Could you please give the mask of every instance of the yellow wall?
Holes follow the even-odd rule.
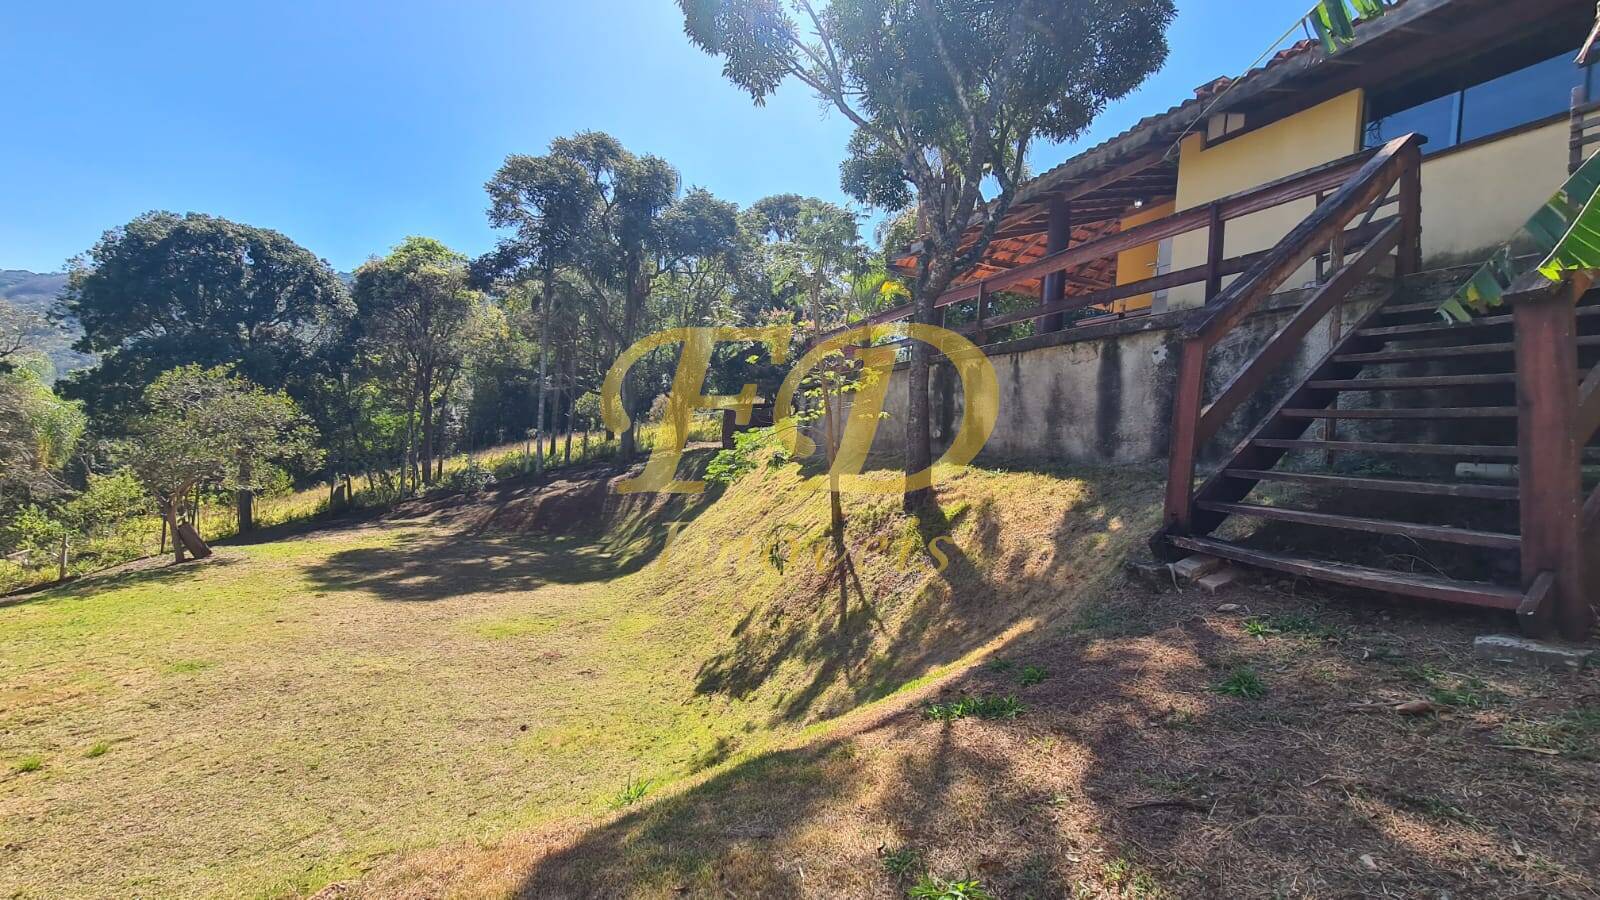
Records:
[[[1287,118],[1206,148],[1202,134],[1190,134],[1183,142],[1180,153],[1176,208],[1180,212],[1356,152],[1360,147],[1363,112],[1362,92],[1354,91]],[[1315,208],[1313,197],[1227,222],[1225,252],[1227,258],[1271,247]],[[1175,270],[1205,264],[1209,239],[1204,229],[1175,238],[1172,263]],[[1201,305],[1204,301],[1204,284],[1192,284],[1173,289],[1169,295],[1170,308]],[[1312,276],[1310,267],[1285,283],[1286,288],[1298,287]]]
[[[1424,160],[1422,186],[1424,264],[1431,267],[1463,262],[1479,262],[1487,256],[1487,251],[1506,242],[1540,205],[1551,197],[1567,178],[1569,124],[1564,120],[1543,127]]]
[[[1123,285],[1153,277],[1159,254],[1159,243],[1152,243],[1121,252],[1118,256],[1116,272],[1116,285]],[[1172,214],[1175,210],[1175,203],[1169,202],[1152,206],[1123,217],[1120,223],[1120,230],[1126,230]],[[1111,304],[1111,311],[1120,313],[1146,309],[1152,305],[1153,294],[1145,293]]]

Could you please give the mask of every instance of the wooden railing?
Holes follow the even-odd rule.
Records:
[[[935,310],[965,302],[978,300],[974,321],[950,328],[962,334],[982,336],[988,330],[1195,283],[1205,283],[1207,303],[1219,297],[1223,278],[1248,272],[1274,252],[1269,250],[1225,258],[1226,223],[1239,218],[1307,198],[1321,199],[1345,184],[1384,149],[1364,151],[1215,201],[1069,248],[978,281],[947,291],[934,302]],[[999,315],[990,314],[993,295],[1017,285],[1130,250],[1203,229],[1209,233],[1206,263],[1156,276]],[[890,323],[911,317],[915,309],[910,303],[882,311],[821,336],[820,340],[852,327]],[[1346,249],[1355,250],[1376,234],[1378,228],[1370,218],[1348,236]]]
[[[1194,479],[1199,451],[1215,435],[1244,400],[1261,389],[1270,375],[1295,355],[1308,333],[1331,313],[1337,314],[1344,299],[1391,250],[1396,251],[1395,276],[1413,274],[1420,266],[1420,178],[1422,138],[1408,134],[1365,156],[1357,168],[1338,167],[1343,183],[1276,246],[1259,256],[1244,274],[1186,322],[1181,332],[1182,352],[1174,391],[1166,507],[1166,534],[1189,534],[1194,520]],[[1214,347],[1301,267],[1331,246],[1337,259],[1350,247],[1357,232],[1378,227],[1361,252],[1338,268],[1290,319],[1222,389],[1208,406],[1203,403],[1209,355]],[[1399,215],[1375,222],[1375,210],[1398,201]],[[1394,202],[1389,199],[1392,188],[1399,190]],[[1356,230],[1349,228],[1360,217]]]
[[[1554,285],[1536,271],[1515,283],[1505,296],[1514,316],[1518,413],[1518,474],[1521,534],[1521,568],[1527,599],[1519,613],[1528,620],[1525,627],[1533,633],[1557,632],[1572,639],[1586,638],[1593,618],[1589,600],[1600,583],[1600,567],[1590,561],[1600,557],[1600,489],[1583,499],[1582,452],[1600,426],[1600,364],[1591,370],[1580,385],[1573,376],[1579,365],[1576,303],[1595,284],[1592,273],[1573,272]]]

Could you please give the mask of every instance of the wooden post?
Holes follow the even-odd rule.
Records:
[[[1507,295],[1513,310],[1517,369],[1518,433],[1522,585],[1530,590],[1545,572],[1554,578],[1548,602],[1524,616],[1523,629],[1539,636],[1555,632],[1573,640],[1586,637],[1591,616],[1584,592],[1581,517],[1581,447],[1576,435],[1578,393],[1575,303],[1589,279],[1569,280],[1557,285],[1539,284],[1543,277],[1535,273],[1518,281]]]
[[[1584,123],[1586,115],[1584,108],[1587,104],[1587,92],[1585,86],[1580,85],[1572,89],[1571,97],[1569,151],[1569,176],[1577,172],[1583,163],[1585,130]]]
[[[976,314],[974,336],[974,344],[981,346],[987,343],[987,337],[984,326],[984,320],[986,316],[988,303],[988,295],[986,283],[980,281],[978,287],[978,296],[976,302]]]
[[[1048,209],[1045,255],[1049,255],[1069,248],[1071,241],[1071,211],[1070,204],[1059,199],[1052,199]],[[1065,299],[1066,278],[1065,271],[1047,274],[1042,280],[1040,301],[1041,305],[1059,302]],[[1060,331],[1065,325],[1065,316],[1062,311],[1040,317],[1036,331],[1040,333]]]
[[[1421,147],[1411,147],[1406,150],[1402,158],[1402,168],[1398,178],[1399,192],[1399,209],[1402,231],[1396,262],[1396,277],[1401,278],[1415,274],[1421,270],[1422,253],[1421,240]]]
[[[1220,203],[1213,203],[1209,208],[1209,239],[1206,269],[1205,303],[1209,304],[1221,291],[1221,277],[1220,266],[1225,257],[1225,224]]]
[[[1189,531],[1193,519],[1192,497],[1197,454],[1197,434],[1201,409],[1208,348],[1203,337],[1184,340],[1174,393],[1169,453],[1169,468],[1165,507],[1166,532],[1172,534],[1183,534]]]

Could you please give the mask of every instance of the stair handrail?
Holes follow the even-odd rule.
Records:
[[[1351,221],[1385,199],[1398,183],[1400,210],[1391,237],[1397,247],[1396,278],[1415,273],[1420,267],[1420,202],[1421,136],[1411,133],[1388,142],[1264,256],[1217,296],[1215,302],[1195,312],[1180,333],[1182,348],[1174,391],[1164,533],[1187,534],[1194,515],[1193,495],[1197,456],[1202,445],[1218,430],[1232,407],[1203,408],[1204,390],[1209,352],[1230,332],[1260,307],[1264,300],[1323,248],[1344,238]],[[1345,278],[1336,273],[1314,296],[1318,312],[1336,308],[1358,279],[1350,278],[1347,265]],[[1245,370],[1255,370],[1258,359],[1282,357],[1284,342],[1304,339],[1302,329],[1284,328],[1246,363]],[[1234,407],[1244,397],[1243,391],[1226,391],[1223,398]],[[1373,258],[1371,247],[1361,258]]]

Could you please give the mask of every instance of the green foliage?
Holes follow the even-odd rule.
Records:
[[[109,751],[111,746],[109,742],[101,740],[94,743],[84,753],[85,758],[93,759],[104,755]]]
[[[769,466],[778,465],[787,460],[787,455],[777,440],[772,427],[748,429],[734,434],[734,448],[721,450],[712,458],[706,469],[705,480],[714,483],[729,484],[756,469],[759,464],[759,458],[765,453],[772,454],[767,457]]]
[[[975,879],[945,879],[929,873],[924,875],[907,891],[907,896],[913,900],[995,900],[995,896],[983,887],[982,883]]]
[[[471,495],[481,494],[495,483],[495,476],[489,469],[481,465],[476,460],[472,460],[464,467],[453,471],[449,474],[447,483],[450,489]]]
[[[986,720],[1013,719],[1025,712],[1025,707],[1016,697],[991,697],[985,696],[973,697],[969,696],[945,703],[931,703],[924,707],[924,716],[935,721],[948,722],[970,717],[975,717]]]
[[[634,805],[643,799],[655,782],[650,779],[638,779],[630,775],[624,786],[610,799],[609,806],[613,809],[620,809]]]
[[[907,877],[923,867],[922,855],[915,848],[906,847],[884,853],[882,860],[882,864],[886,872],[892,877],[898,879]]]
[[[12,766],[13,773],[18,774],[34,773],[40,771],[44,768],[44,756],[37,754],[32,754],[20,758]]]
[[[1221,679],[1213,685],[1213,690],[1219,694],[1252,700],[1261,698],[1265,694],[1266,686],[1259,676],[1252,668],[1240,666],[1232,669]]]
[[[1024,687],[1030,687],[1041,683],[1049,678],[1049,673],[1045,668],[1034,665],[1030,665],[1023,668],[1018,678],[1019,684]]]
[[[136,411],[144,390],[161,373],[182,365],[233,365],[242,376],[270,388],[286,388],[316,369],[322,354],[337,342],[343,323],[354,311],[342,281],[325,262],[280,233],[207,215],[149,212],[108,233],[86,254],[70,263],[64,308],[81,324],[84,334],[76,349],[101,354],[97,367],[77,373],[63,385],[69,396],[83,400],[97,420],[120,423]]]
[[[146,412],[133,423],[133,438],[125,444],[124,453],[132,470],[154,496],[170,502],[196,485],[211,483],[229,490],[255,489],[264,486],[272,462],[298,460],[311,464],[321,454],[315,445],[315,431],[286,393],[266,390],[220,366],[208,370],[191,364],[165,372],[144,392]]]

